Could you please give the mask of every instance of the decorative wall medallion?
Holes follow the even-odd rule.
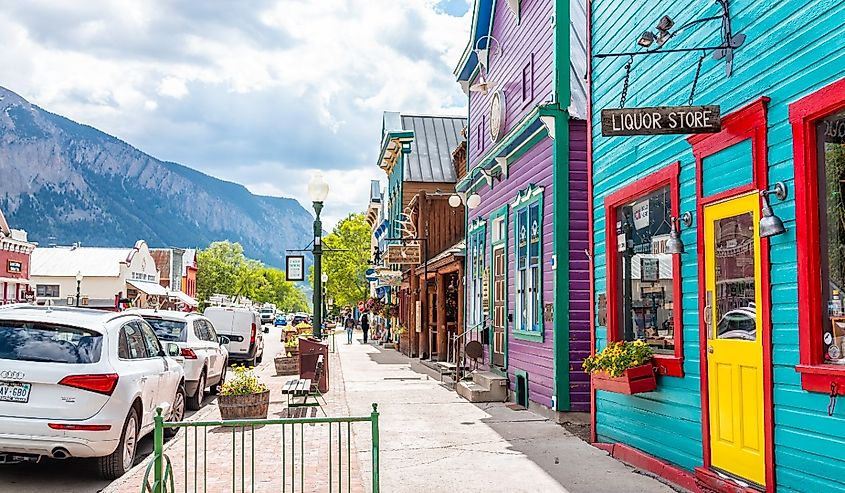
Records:
[[[490,134],[491,138],[494,142],[498,141],[501,136],[505,126],[506,112],[506,107],[505,96],[502,90],[500,89],[493,94],[490,103],[490,113],[489,117],[490,125]]]

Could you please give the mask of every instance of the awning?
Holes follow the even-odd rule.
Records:
[[[140,281],[136,280],[127,280],[126,283],[149,295],[160,296],[165,296],[168,294],[168,290],[159,284],[151,282]]]
[[[171,297],[175,297],[182,301],[186,305],[194,307],[198,306],[197,300],[186,294],[180,291],[174,291],[170,293]]]

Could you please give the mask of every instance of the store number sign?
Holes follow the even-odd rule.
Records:
[[[720,107],[716,105],[699,106],[650,107],[634,108],[606,109],[601,110],[602,136],[618,136],[684,134],[717,133],[721,130]]]

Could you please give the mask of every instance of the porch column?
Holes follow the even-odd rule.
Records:
[[[420,285],[421,290],[419,295],[422,302],[421,305],[421,331],[419,335],[418,345],[420,357],[425,354],[430,358],[431,357],[429,345],[429,324],[430,302],[428,295],[428,279],[423,278]]]
[[[466,329],[464,325],[464,305],[465,301],[464,278],[464,269],[463,264],[460,264],[458,270],[457,289],[458,293],[457,308],[457,325],[456,330],[457,334],[462,334]],[[454,350],[456,358],[454,363],[458,363],[457,355],[459,354],[460,349],[456,347]],[[463,340],[465,340],[464,336]]]
[[[447,361],[448,357],[447,353],[448,349],[448,337],[446,315],[446,276],[438,272],[436,276],[437,310],[437,349],[439,361]]]
[[[416,331],[417,307],[417,300],[419,300],[419,294],[417,291],[419,287],[419,277],[414,268],[410,277],[410,295],[409,318],[407,329],[407,335],[409,343],[408,346],[409,357],[414,357],[418,355],[419,341],[420,334]]]

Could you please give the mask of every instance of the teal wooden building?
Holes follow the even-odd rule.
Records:
[[[845,248],[845,1],[690,0],[635,2],[624,0],[593,0],[589,3],[590,171],[593,342],[597,351],[613,340],[645,340],[655,351],[656,390],[632,395],[592,390],[593,442],[615,455],[696,491],[845,492]],[[676,128],[668,128],[669,111],[631,109],[673,106]],[[713,109],[690,107],[717,105],[721,117],[711,122]]]

